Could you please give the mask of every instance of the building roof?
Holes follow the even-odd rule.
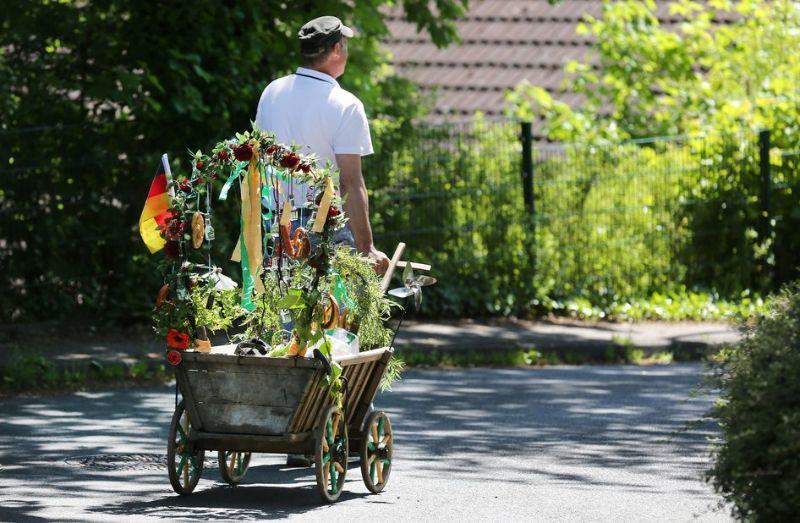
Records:
[[[549,91],[558,99],[573,105],[581,100],[575,93],[561,92],[565,65],[572,60],[593,62],[589,53],[592,39],[576,34],[576,27],[585,15],[601,17],[603,0],[564,0],[552,6],[545,0],[471,0],[469,10],[465,17],[456,21],[462,44],[442,49],[436,47],[427,33],[418,33],[414,24],[407,22],[399,10],[392,10],[386,19],[391,35],[386,44],[392,55],[392,62],[400,75],[415,81],[426,91],[437,93],[434,115],[469,116],[480,110],[488,115],[501,115],[505,106],[504,93],[524,79]],[[657,14],[662,23],[671,25],[681,21],[669,13],[668,1],[659,1]]]

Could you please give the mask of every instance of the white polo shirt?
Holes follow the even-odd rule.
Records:
[[[325,166],[328,160],[337,169],[335,154],[357,154],[364,156],[374,153],[367,119],[362,102],[349,92],[341,88],[336,80],[329,75],[312,69],[299,67],[295,73],[272,81],[263,92],[258,105],[255,121],[256,127],[275,134],[277,140],[288,145],[294,143],[301,146],[299,152],[306,154],[316,153],[319,166]],[[294,186],[292,190],[296,206],[313,197],[307,187]]]

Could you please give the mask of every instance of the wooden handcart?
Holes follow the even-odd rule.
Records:
[[[386,486],[391,469],[393,440],[389,416],[380,411],[369,411],[392,353],[390,348],[376,349],[337,359],[345,379],[345,390],[342,409],[333,404],[324,381],[326,369],[320,360],[301,358],[276,358],[233,355],[233,346],[223,346],[210,353],[185,352],[176,367],[177,385],[184,399],[176,407],[170,426],[167,457],[170,482],[176,493],[183,495],[191,494],[203,471],[205,451],[218,451],[219,469],[224,480],[234,486],[245,477],[252,452],[313,455],[318,489],[324,500],[332,502],[338,499],[345,481],[350,447],[358,448],[364,483],[371,492],[378,493]]]

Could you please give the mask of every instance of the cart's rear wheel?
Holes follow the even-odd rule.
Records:
[[[173,490],[180,495],[188,495],[194,490],[202,474],[205,452],[201,450],[191,450],[189,438],[191,427],[191,422],[182,400],[176,407],[170,426],[167,455],[168,474]]]
[[[393,443],[392,431],[389,416],[382,411],[373,411],[367,419],[361,434],[360,449],[360,457],[362,477],[367,488],[373,493],[380,493],[387,484],[391,470]]]
[[[220,470],[223,480],[232,485],[238,485],[244,477],[250,464],[251,456],[251,452],[231,451],[218,451],[218,461]]]
[[[341,410],[335,406],[331,406],[320,419],[315,432],[315,462],[317,486],[324,500],[328,502],[335,502],[339,497],[344,485],[347,468],[348,447],[347,428],[342,416]]]

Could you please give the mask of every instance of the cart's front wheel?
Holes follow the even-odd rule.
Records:
[[[328,502],[335,502],[339,497],[344,485],[347,466],[347,459],[349,450],[346,424],[342,418],[341,410],[335,406],[331,406],[320,419],[316,429],[315,440],[316,449],[315,456],[316,477],[318,489],[324,500]]]
[[[191,422],[182,400],[176,407],[170,426],[167,455],[168,474],[173,490],[180,495],[188,495],[194,490],[201,476],[204,463],[204,451],[193,449],[189,439],[191,428]]]
[[[392,431],[389,416],[382,411],[374,411],[367,419],[361,434],[360,449],[360,457],[362,477],[367,488],[374,493],[378,493],[383,490],[388,481],[391,470],[393,443]]]
[[[231,451],[218,451],[218,457],[219,467],[223,480],[232,485],[237,485],[244,477],[250,464],[251,456],[251,452]]]

